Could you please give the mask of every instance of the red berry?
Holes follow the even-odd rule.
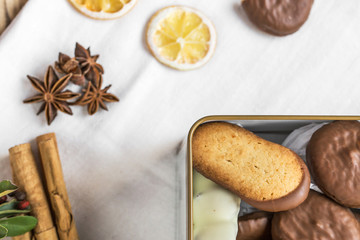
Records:
[[[0,199],[0,204],[4,203],[5,201],[6,203],[7,198],[6,194],[4,197],[3,195]]]
[[[19,210],[23,210],[27,208],[30,204],[29,201],[25,200],[21,201],[20,201],[17,206],[17,207]]]

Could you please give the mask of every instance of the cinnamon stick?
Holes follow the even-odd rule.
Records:
[[[30,144],[25,144],[18,145],[9,149],[10,157],[10,162],[12,170],[13,179],[16,185],[23,191],[27,193],[27,199],[30,203],[32,208],[32,214],[38,219],[38,223],[34,230],[34,236],[36,240],[58,240],[55,227],[54,227],[51,215],[50,210],[42,184],[40,178],[39,174],[36,167],[35,160],[31,150]]]
[[[19,236],[12,237],[12,240],[31,240],[31,232],[28,232],[24,234]]]
[[[41,158],[41,161],[44,171],[48,193],[52,207],[53,212],[55,217],[58,235],[60,240],[75,240],[79,239],[74,219],[72,214],[71,205],[68,196],[63,176],[62,168],[58,150],[57,145],[56,137],[54,133],[50,133],[37,137],[37,142]]]

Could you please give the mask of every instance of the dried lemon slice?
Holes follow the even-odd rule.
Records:
[[[197,68],[205,64],[211,57],[215,49],[216,41],[216,35],[215,28],[211,21],[200,12],[188,7],[176,6],[160,9],[150,20],[147,27],[147,44],[151,52],[157,60],[166,65],[179,70],[189,70]]]
[[[133,8],[137,1],[138,0],[69,0],[75,8],[83,14],[92,18],[105,20],[108,19],[112,19],[120,17],[124,15],[128,12]]]

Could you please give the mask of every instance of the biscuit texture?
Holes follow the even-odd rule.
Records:
[[[305,200],[309,191],[310,179],[307,168],[301,158],[292,151],[280,145],[265,140],[245,129],[236,125],[224,122],[211,122],[200,125],[195,131],[192,140],[192,158],[194,168],[205,176],[240,196],[245,201],[257,208],[267,211],[282,211],[295,207]]]

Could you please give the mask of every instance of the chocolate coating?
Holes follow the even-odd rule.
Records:
[[[271,213],[265,212],[259,211],[261,212],[256,212],[248,214],[243,216],[238,219],[238,233],[236,239],[237,240],[271,240],[271,221],[273,214]]]
[[[351,207],[360,207],[360,123],[357,121],[335,121],[320,128],[313,134],[308,144],[306,152],[306,156],[309,168],[315,182],[318,186],[325,194],[344,206]]]
[[[264,31],[275,35],[282,36],[290,34],[295,32],[304,24],[308,17],[313,4],[313,0],[244,0],[242,5],[250,21],[254,23],[257,27]]]
[[[309,170],[303,161],[299,156],[299,162],[303,171],[303,177],[298,187],[287,195],[283,197],[273,200],[259,201],[248,198],[244,196],[240,196],[242,200],[251,205],[259,209],[270,212],[276,212],[288,210],[296,207],[302,203],[307,197],[310,187],[310,182],[311,180]]]
[[[353,214],[349,209],[341,206],[325,196],[312,190],[311,190],[305,202],[296,208],[288,211],[275,213],[272,222],[272,239],[277,240],[283,239],[290,240],[309,239],[330,240],[337,240],[341,239],[352,240],[360,240],[360,226]]]

